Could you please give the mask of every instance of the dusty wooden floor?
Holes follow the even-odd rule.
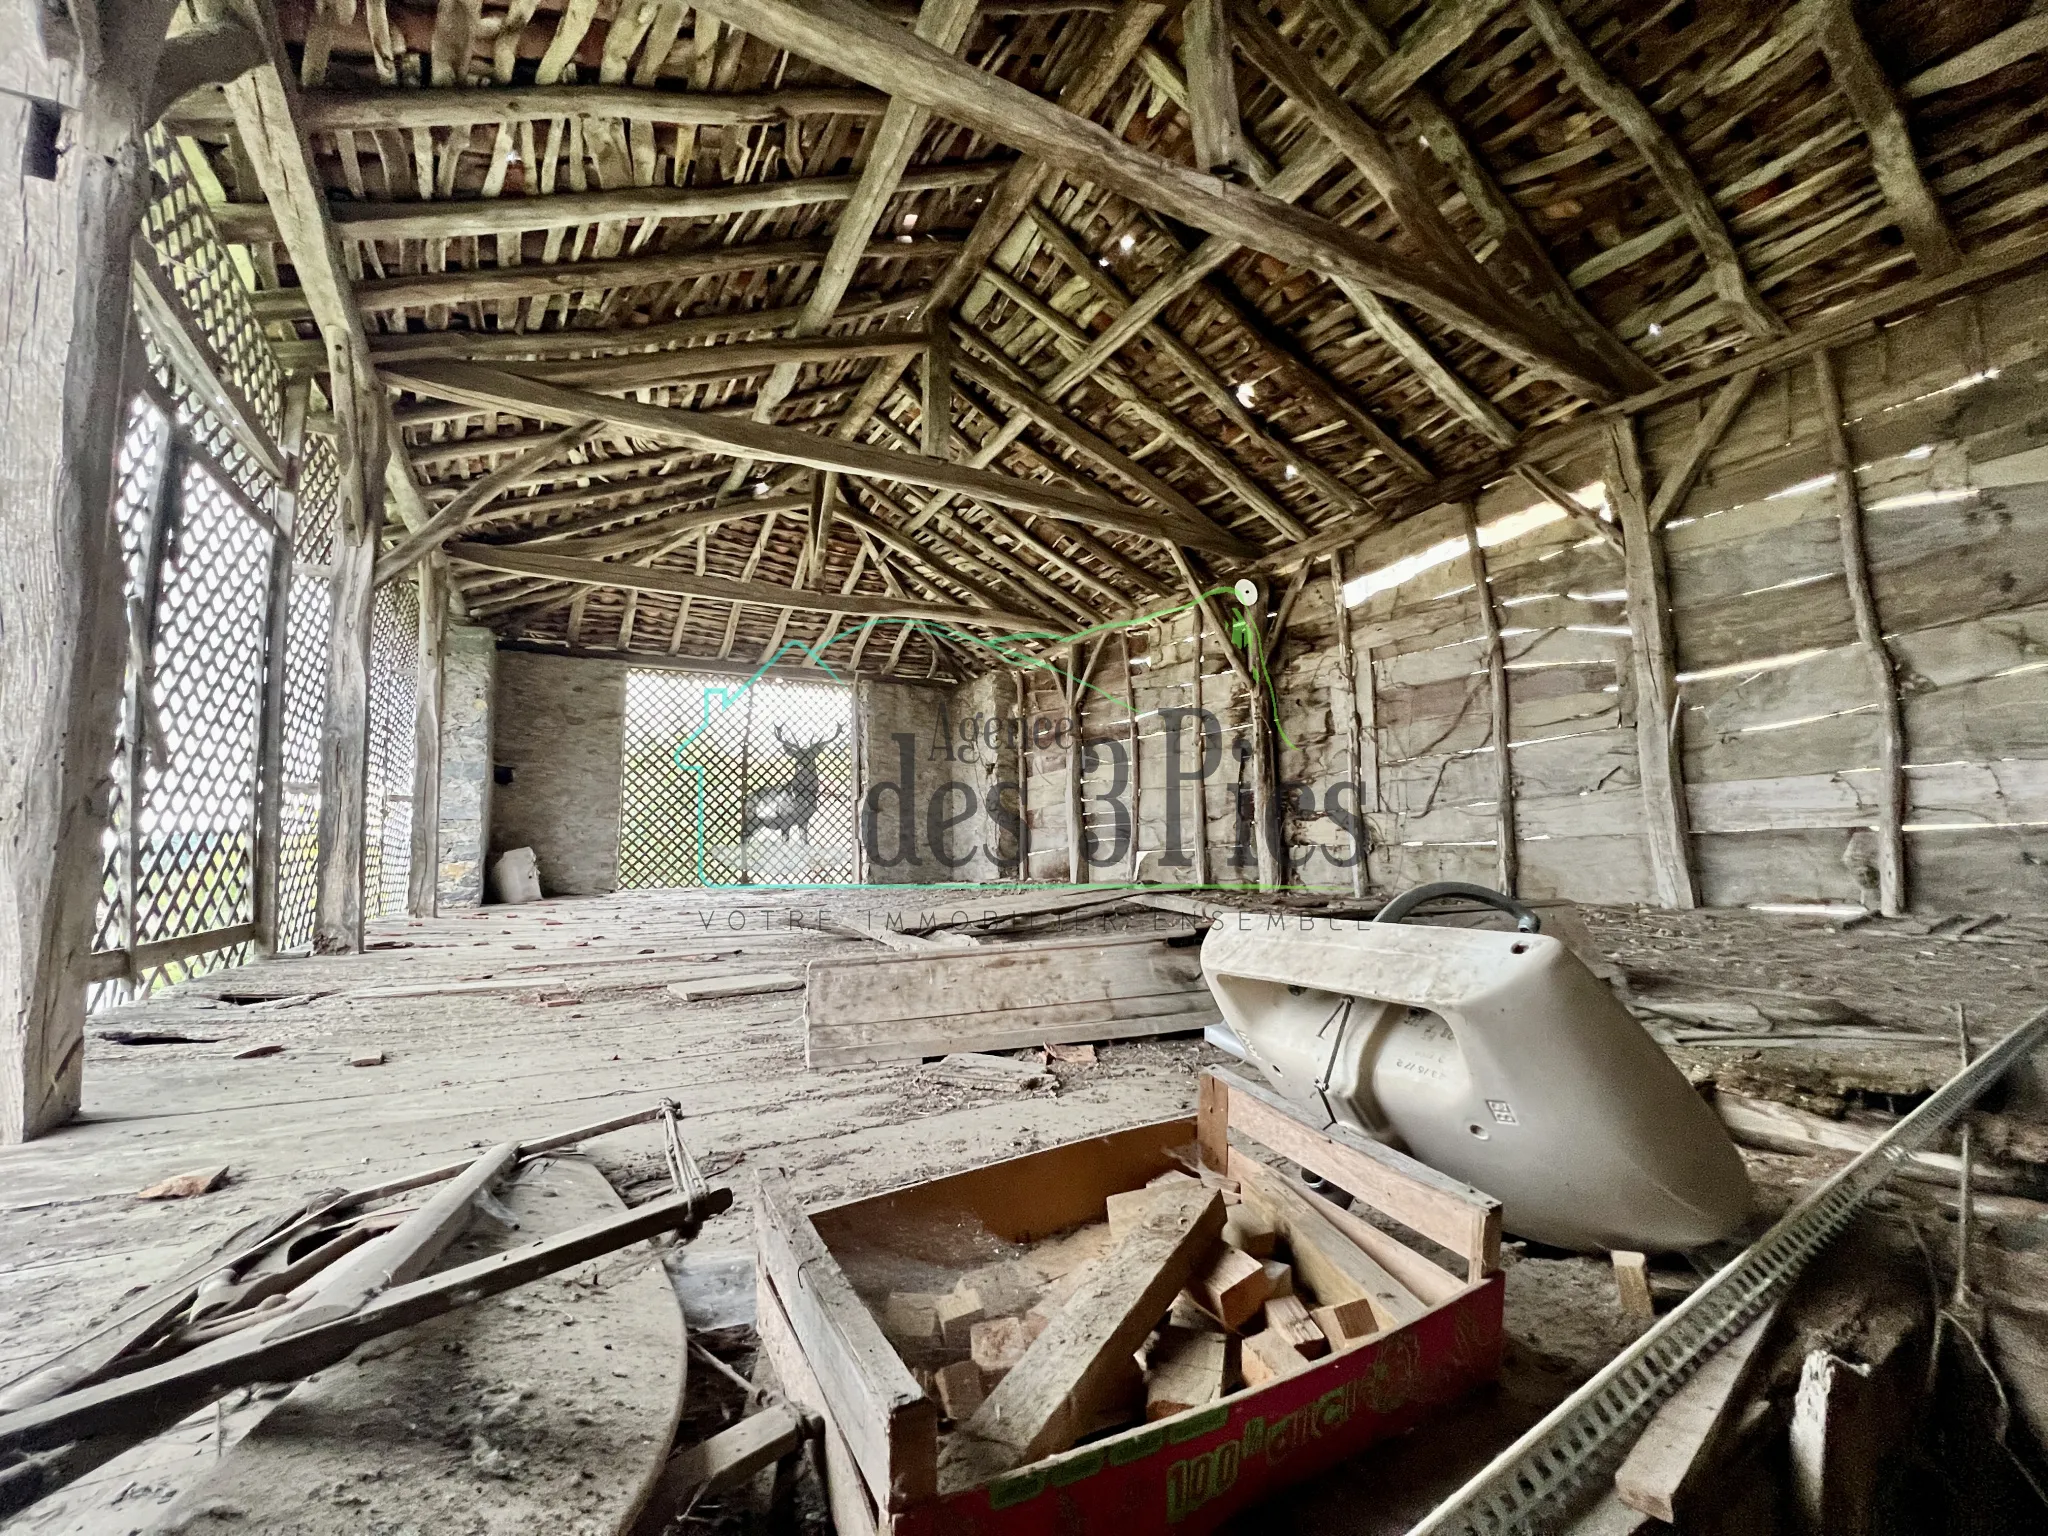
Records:
[[[791,926],[791,908],[819,909],[815,896],[644,892],[377,924],[363,956],[275,961],[211,977],[91,1022],[84,1115],[55,1136],[0,1152],[0,1380],[10,1377],[235,1226],[321,1186],[368,1183],[513,1136],[545,1134],[674,1096],[705,1169],[725,1175],[743,1199],[696,1242],[695,1252],[747,1247],[748,1169],[781,1166],[808,1200],[827,1202],[1192,1107],[1199,1064],[1221,1057],[1190,1039],[1105,1046],[1095,1066],[1057,1066],[1059,1093],[997,1102],[926,1080],[910,1063],[807,1072],[802,1064],[799,992],[689,1005],[670,998],[663,985],[683,977],[781,968],[865,943]],[[1754,914],[1647,914],[1607,908],[1586,914],[1599,947],[1632,967],[1835,993],[1884,1022],[1939,1031],[1950,1002],[1969,1001],[1981,1039],[1993,1037],[2041,1003],[2041,948],[1916,942]],[[1413,1440],[1285,1501],[1276,1529],[1397,1530],[1629,1338],[1602,1269],[1589,1260],[1522,1260],[1510,1274],[1509,1323],[1516,1353],[1506,1390],[1423,1442]],[[143,1532],[215,1448],[212,1418],[189,1424],[156,1451],[125,1458],[7,1526],[8,1531]],[[1791,1082],[1882,1060],[1897,1079],[1946,1075],[1947,1047],[1876,1053],[1861,1047],[1834,1061],[1824,1052],[1697,1053]],[[653,1134],[617,1133],[591,1148],[627,1198],[664,1176]],[[139,1203],[132,1193],[168,1174],[225,1162],[233,1172],[224,1190],[185,1202]],[[832,916],[863,922],[927,894],[838,892],[828,895]],[[193,1044],[115,1044],[108,1031],[145,1029],[193,1036]],[[350,1057],[382,1050],[385,1065],[353,1068]],[[236,1059],[259,1043],[284,1047],[269,1057]],[[1361,1477],[1376,1491],[1362,1508]]]

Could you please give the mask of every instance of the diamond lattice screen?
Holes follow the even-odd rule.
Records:
[[[415,699],[418,664],[418,605],[416,589],[402,580],[381,588],[374,605],[370,667],[370,722],[366,807],[364,915],[368,918],[398,914],[405,911],[410,861]]]
[[[133,941],[138,944],[245,923],[254,919],[254,847],[271,533],[248,516],[203,467],[186,463],[179,481],[176,516],[165,544],[143,733],[145,768],[135,822]],[[142,988],[243,959],[237,948],[172,966],[163,977],[143,977]]]
[[[320,757],[325,708],[332,599],[328,582],[323,577],[294,573],[287,591],[277,883],[277,945],[281,951],[302,948],[311,943],[315,916]],[[340,472],[331,438],[312,438],[300,476],[295,535],[298,562],[310,565],[326,564],[332,557],[332,534]]]
[[[849,883],[855,875],[851,690],[829,683],[766,680],[749,685],[741,679],[636,669],[628,673],[621,804],[620,885],[625,888],[713,885]]]

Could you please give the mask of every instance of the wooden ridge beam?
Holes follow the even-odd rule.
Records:
[[[458,543],[447,546],[449,559],[513,575],[534,576],[572,584],[708,599],[736,604],[863,617],[924,620],[990,629],[1035,632],[1043,628],[1042,617],[999,610],[880,597],[792,589],[763,581],[700,576],[672,569],[544,553],[513,547]]]
[[[1356,281],[1384,296],[1415,305],[1521,363],[1597,400],[1615,392],[1600,366],[1547,324],[1531,329],[1524,318],[1495,315],[1471,304],[1466,296],[1394,259],[1376,243],[1278,198],[1221,181],[1134,148],[1115,135],[1007,81],[968,66],[923,42],[855,0],[708,0],[703,9],[765,39],[1061,167],[1069,175],[1095,181],[1133,201],[1298,267]]]
[[[523,197],[481,197],[439,202],[342,202],[331,205],[331,216],[340,237],[353,242],[512,234],[580,226],[602,221],[718,219],[740,213],[768,211],[847,201],[860,183],[856,177],[817,177],[703,188],[653,186]],[[905,175],[898,190],[909,193],[986,185],[1005,172],[1012,161],[982,161],[915,170]],[[222,238],[232,244],[277,239],[276,223],[266,203],[228,203],[211,209]]]
[[[1813,31],[1833,79],[1865,133],[1878,186],[1923,274],[1940,275],[1953,271],[1961,262],[1961,253],[1925,177],[1895,90],[1870,48],[1847,0],[1819,0]]]
[[[1572,86],[1619,127],[1641,155],[1675,205],[1704,256],[1715,291],[1730,312],[1758,337],[1773,338],[1786,335],[1785,323],[1770,310],[1746,275],[1731,237],[1712,200],[1677,145],[1636,94],[1607,71],[1550,0],[1521,0],[1522,10]]]
[[[686,252],[596,261],[526,265],[367,279],[352,286],[353,304],[361,312],[387,312],[412,307],[445,306],[653,286],[730,273],[818,263],[828,250],[821,242],[798,240],[750,246],[721,246]],[[251,303],[260,322],[294,319],[312,300],[309,289],[282,288],[254,293]],[[925,239],[907,245],[893,240],[869,245],[866,259],[921,260],[950,257],[958,243]]]
[[[714,417],[702,413],[643,404],[537,382],[500,370],[452,361],[396,364],[386,370],[389,379],[422,394],[568,425],[597,417],[635,434],[679,442],[700,451],[947,489],[1015,508],[1171,542],[1183,542],[1243,559],[1253,552],[1241,540],[1220,529],[1146,511],[1103,494],[1073,494],[1020,479],[906,453],[895,453],[793,428]]]
[[[877,92],[859,89],[800,89],[755,93],[718,94],[612,85],[558,85],[515,87],[309,89],[303,92],[299,121],[307,131],[327,132],[426,129],[566,118],[603,118],[638,123],[725,126],[782,123],[805,117],[834,115],[872,117],[882,114],[888,99]],[[182,132],[224,128],[233,118],[216,93],[203,88],[177,101],[168,114],[172,128]]]

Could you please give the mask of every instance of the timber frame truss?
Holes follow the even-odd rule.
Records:
[[[452,610],[526,645],[950,677],[985,668],[977,637],[1056,636],[1176,601],[1213,575],[1297,569],[1387,524],[1586,446],[1589,431],[2039,259],[2041,30],[1954,8],[1942,36],[1902,38],[1844,0],[1642,6],[1614,0],[1184,0],[414,0],[220,0],[178,25],[240,35],[255,68],[177,99],[166,119],[254,284],[253,307],[288,373],[319,378],[368,500],[364,582],[384,586],[429,556],[447,562]]]

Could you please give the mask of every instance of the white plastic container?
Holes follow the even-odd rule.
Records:
[[[1389,924],[1335,924],[1319,919],[1282,930],[1219,928],[1204,939],[1202,968],[1227,1023],[1273,1089],[1500,1198],[1507,1232],[1568,1249],[1670,1251],[1729,1236],[1752,1210],[1752,1190],[1742,1160],[1718,1118],[1639,1023],[1560,941],[1540,934]]]

